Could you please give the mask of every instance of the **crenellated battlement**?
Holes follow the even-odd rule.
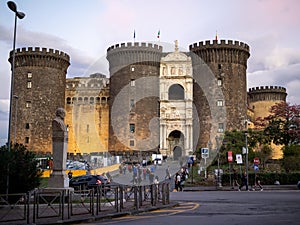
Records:
[[[20,48],[16,49],[16,55],[21,53],[28,54],[32,53],[37,54],[45,54],[50,55],[48,54],[55,56],[65,58],[65,60],[69,61],[70,60],[70,56],[66,53],[58,50],[44,48],[38,47],[29,47],[27,48]],[[12,50],[10,53],[10,56],[12,56]]]
[[[141,42],[142,43],[136,42],[133,43],[130,42],[126,43],[117,44],[112,46],[107,49],[107,59],[109,63],[110,74],[113,74],[121,69],[125,67],[133,64],[148,65],[152,66],[159,67],[160,62],[162,55],[163,47],[156,44]]]
[[[286,95],[287,97],[286,89],[285,87],[277,86],[261,86],[257,87],[249,88],[248,94],[250,101],[250,102],[263,101],[286,101]]]
[[[238,49],[250,52],[250,48],[246,43],[238,41],[230,40],[219,40],[221,41],[215,40],[205,40],[207,41],[202,41],[198,43],[191,44],[188,48],[192,51],[196,49],[201,49],[201,48],[205,49],[210,48],[229,48]]]
[[[258,93],[265,92],[281,92],[286,93],[286,89],[285,87],[277,86],[261,86],[257,87],[249,88],[249,93],[260,92]]]
[[[26,48],[20,48],[16,49],[15,54],[15,67],[30,66],[42,66],[56,68],[61,69],[66,71],[68,67],[70,64],[70,56],[62,51],[51,49],[36,47],[30,47]],[[12,59],[13,51],[11,51],[10,54],[9,62],[12,63]]]
[[[126,50],[131,49],[138,49],[143,50],[147,49],[152,50],[159,50],[157,51],[162,52],[163,47],[156,44],[149,43],[143,42],[137,42],[131,43],[133,42],[128,42],[126,43],[117,44],[110,46],[107,50],[107,52],[115,50],[119,50],[126,49]]]
[[[247,61],[250,55],[250,49],[248,45],[242,42],[230,40],[219,40],[221,41],[216,40],[210,41],[212,40],[205,40],[207,41],[202,41],[198,43],[195,43],[189,46],[191,52],[196,54],[191,56],[197,56],[201,58],[204,62],[209,63],[216,63],[220,64],[227,63],[232,64],[232,63],[236,64],[240,64],[247,68]],[[198,58],[194,57],[194,61]]]

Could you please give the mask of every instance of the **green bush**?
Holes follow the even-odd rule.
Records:
[[[25,146],[21,144],[16,144],[12,146],[9,152],[7,145],[0,147],[0,169],[1,173],[0,180],[0,193],[5,195],[6,191],[6,186],[7,182],[8,172],[9,170],[9,193],[24,193],[29,191],[39,186],[40,182],[41,172],[39,172],[35,158],[35,153],[27,150]]]

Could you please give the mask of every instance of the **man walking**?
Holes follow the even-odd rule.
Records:
[[[248,185],[247,178],[247,174],[245,171],[241,178],[241,184],[238,189],[238,191],[241,191],[241,188],[244,186],[246,186],[246,191],[248,191]]]

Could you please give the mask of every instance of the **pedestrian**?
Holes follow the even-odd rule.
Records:
[[[153,184],[154,180],[154,173],[150,172],[149,177],[149,184]]]
[[[112,177],[110,173],[108,172],[107,171],[106,175],[108,179],[109,183],[112,182]]]
[[[233,190],[235,186],[239,187],[238,179],[238,175],[235,169],[233,169],[233,179],[232,188]]]
[[[263,191],[263,187],[262,187],[260,179],[258,175],[256,173],[255,175],[255,183],[254,190],[256,190],[256,186],[258,186],[260,189],[260,191]]]
[[[241,188],[244,186],[246,186],[246,191],[248,191],[248,185],[247,178],[247,174],[245,171],[241,178],[241,184],[238,189],[238,191],[241,191]]]
[[[68,178],[71,179],[73,174],[71,170],[69,170],[68,174]]]
[[[176,191],[182,191],[182,187],[181,184],[182,180],[181,182],[181,174],[177,172],[175,176],[175,187]]]
[[[171,176],[169,166],[166,168],[166,174],[165,179],[171,179]]]

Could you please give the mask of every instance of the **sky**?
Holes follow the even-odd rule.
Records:
[[[67,73],[67,77],[88,76],[92,73],[99,72],[107,74],[106,49],[115,44],[134,41],[133,34],[136,33],[135,42],[144,42],[174,43],[177,39],[181,50],[187,51],[190,44],[202,41],[215,39],[216,33],[218,34],[218,39],[243,41],[250,46],[250,57],[248,61],[247,78],[247,84],[248,88],[260,86],[284,86],[288,91],[287,101],[292,104],[300,104],[300,39],[300,0],[216,0],[212,1],[202,0],[148,0],[52,0],[15,0],[18,10],[26,14],[25,18],[17,21],[17,37],[16,48],[29,47],[42,47],[60,50],[70,55],[71,63]],[[8,56],[13,47],[14,14],[7,6],[7,0],[0,0],[0,140],[7,139],[11,71]],[[160,30],[160,40],[156,38]]]

